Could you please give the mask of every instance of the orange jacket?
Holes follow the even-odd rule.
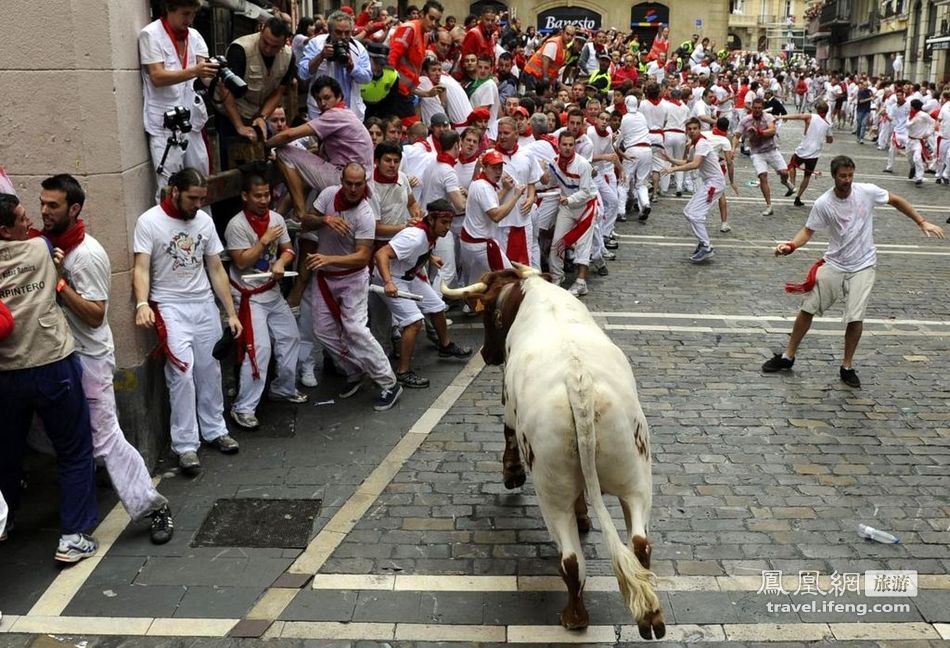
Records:
[[[408,95],[418,86],[427,47],[427,35],[422,26],[422,19],[405,22],[397,28],[390,42],[389,64],[396,70],[399,78],[399,91],[403,96]]]
[[[544,79],[553,80],[557,78],[559,70],[564,64],[566,54],[562,37],[559,34],[548,39],[540,46],[537,49],[526,63],[523,71],[532,75],[539,79]],[[556,44],[556,53],[553,61],[549,64],[545,64],[542,56],[542,52],[545,46],[553,40]]]

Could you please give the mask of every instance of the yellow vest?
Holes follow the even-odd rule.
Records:
[[[246,59],[246,66],[244,79],[248,86],[248,90],[244,96],[236,101],[239,113],[243,119],[249,120],[260,111],[267,99],[279,86],[282,79],[288,71],[292,57],[292,49],[288,46],[283,47],[276,55],[269,70],[265,64],[259,48],[260,33],[255,33],[237,39],[233,42],[244,50]]]
[[[392,88],[398,80],[398,74],[395,69],[389,67],[385,67],[380,78],[371,80],[370,82],[361,86],[360,90],[360,94],[363,100],[367,104],[375,104],[381,101],[388,95]]]

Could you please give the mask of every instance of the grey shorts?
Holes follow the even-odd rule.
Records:
[[[820,316],[836,303],[842,299],[846,302],[842,318],[845,323],[863,321],[867,305],[875,280],[875,269],[873,265],[856,272],[843,272],[825,264],[818,270],[815,287],[805,297],[801,306],[801,311]]]

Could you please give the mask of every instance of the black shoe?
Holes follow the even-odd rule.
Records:
[[[925,172],[923,173],[928,174],[935,175],[936,173],[935,169],[925,169]]]
[[[795,189],[794,187],[788,188],[787,186],[786,190],[785,197],[790,197],[795,193]]]
[[[682,197],[682,191],[676,191],[675,194],[676,197]]]
[[[158,545],[167,543],[172,537],[174,533],[173,521],[169,507],[166,504],[149,515],[151,517],[150,538],[152,543]]]
[[[430,379],[418,376],[414,371],[410,370],[404,373],[397,373],[396,375],[398,383],[404,387],[417,389],[430,387]]]
[[[628,218],[625,214],[618,214],[617,219],[618,222],[627,222]]]
[[[644,207],[638,219],[640,222],[644,222],[648,219],[651,212],[651,207]]]
[[[797,207],[804,207],[805,205],[801,200],[799,197],[796,197],[793,204]]]
[[[464,358],[470,356],[473,350],[469,347],[463,347],[458,345],[454,342],[450,342],[449,344],[443,347],[439,346],[438,353],[439,357],[445,358],[450,357]]]
[[[339,392],[338,397],[341,399],[346,399],[356,394],[362,386],[362,376],[360,378],[354,381],[346,383],[343,389]]]
[[[853,368],[847,369],[840,367],[839,372],[840,377],[843,382],[850,387],[855,388],[860,388],[861,384],[860,380],[856,372]]]
[[[576,269],[573,261],[565,260],[563,267],[564,274],[570,274],[575,273]]]
[[[609,250],[615,250],[619,248],[619,245],[617,241],[613,240],[607,240],[604,244],[605,248]]]
[[[609,275],[609,271],[606,264],[605,264],[601,266],[596,271],[598,276],[605,277]]]
[[[915,176],[915,169],[912,167],[908,172],[908,179],[913,180]]]
[[[775,354],[771,359],[765,362],[762,366],[762,371],[768,373],[772,373],[785,370],[790,370],[794,363],[794,358],[790,359],[785,358],[782,354]]]
[[[882,168],[882,172],[886,173],[893,174],[893,170],[888,168],[884,168],[883,170]]]

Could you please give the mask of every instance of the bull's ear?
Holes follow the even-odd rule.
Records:
[[[540,273],[540,276],[546,281],[550,283],[553,283],[553,278],[550,272],[543,272],[545,273]]]
[[[482,295],[468,295],[465,299],[468,304],[474,313],[482,313],[485,309],[485,303],[481,296]]]

